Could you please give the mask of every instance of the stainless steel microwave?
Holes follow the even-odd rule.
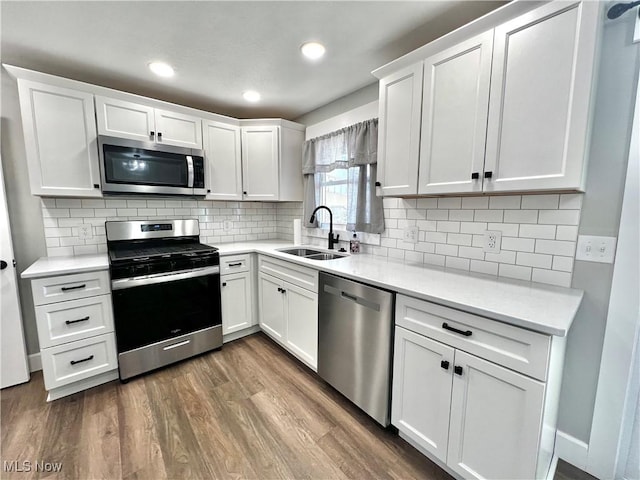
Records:
[[[204,152],[200,150],[166,145],[153,142],[139,141],[99,135],[98,142],[101,166],[102,191],[106,193],[131,194],[196,195],[206,195],[205,180]]]

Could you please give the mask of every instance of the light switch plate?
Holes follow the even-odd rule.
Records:
[[[616,244],[617,238],[615,237],[579,235],[578,239],[576,255],[576,260],[604,263],[613,263],[615,256]]]

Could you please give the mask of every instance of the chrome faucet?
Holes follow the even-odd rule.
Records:
[[[312,223],[315,221],[316,213],[319,209],[324,209],[329,212],[330,222],[330,228],[328,236],[328,249],[333,249],[334,245],[338,244],[339,238],[339,234],[334,236],[333,231],[333,220],[332,213],[331,209],[323,205],[322,205],[315,208],[310,218],[309,222]]]

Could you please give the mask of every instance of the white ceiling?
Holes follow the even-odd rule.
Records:
[[[500,1],[284,1],[280,2],[264,1],[129,1],[125,2],[81,1],[61,2],[1,1],[2,62],[237,117],[280,117],[293,119],[376,81],[370,71],[500,6]],[[299,46],[307,40],[321,41],[328,51],[321,61],[312,63],[300,57]],[[176,75],[168,80],[155,77],[146,67],[151,60],[163,60],[175,66]],[[262,102],[248,105],[240,95],[249,88],[262,93]]]

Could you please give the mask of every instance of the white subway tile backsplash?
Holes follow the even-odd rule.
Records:
[[[567,286],[570,282],[583,194],[523,195],[399,199],[383,198],[386,228],[384,234],[360,234],[363,252],[413,263],[420,263],[480,273]],[[224,202],[202,200],[144,199],[63,199],[41,198],[47,254],[51,256],[106,252],[105,220],[196,218],[200,221],[202,241],[213,244],[240,240],[293,239],[293,219],[302,217],[302,203]],[[501,253],[484,253],[484,234],[486,230],[502,232]],[[320,246],[326,245],[326,236],[319,237],[314,229],[305,229],[303,242]],[[404,242],[404,228],[416,225],[418,229],[418,243]],[[79,239],[77,227],[82,223],[94,226],[92,239]],[[232,230],[225,232],[222,225],[226,219],[233,223]]]
[[[522,197],[521,208],[524,209],[557,209],[559,205],[559,195],[556,194],[552,195],[528,195]]]
[[[440,255],[453,256],[457,256],[458,254],[458,246],[454,245],[444,244],[436,244],[435,249],[435,253]]]
[[[432,265],[444,267],[445,265],[445,258],[447,258],[443,255],[439,255],[426,253],[424,255],[424,263]]]
[[[556,240],[577,241],[578,233],[578,226],[569,226],[559,225],[558,227],[557,225]]]
[[[447,240],[448,244],[458,245],[471,246],[473,237],[468,234],[448,233]]]
[[[504,250],[499,253],[485,253],[485,260],[499,263],[510,264],[516,264],[516,252],[510,251],[504,251]]]
[[[443,232],[426,232],[425,238],[427,242],[438,243],[446,243],[447,239],[447,234]]]
[[[564,194],[560,195],[559,208],[562,209],[582,209],[583,194]]]
[[[460,209],[462,200],[460,197],[445,197],[437,199],[437,209]]]
[[[500,210],[475,210],[474,219],[475,222],[503,222],[503,210],[499,209]]]
[[[453,268],[463,270],[470,270],[470,260],[466,258],[456,257],[447,256],[445,260],[445,267],[449,268]]]
[[[511,223],[525,223],[536,224],[538,221],[538,210],[506,210],[504,213],[504,222]]]
[[[530,281],[531,277],[532,268],[530,267],[504,264],[500,264],[498,274],[499,276],[504,277]]]
[[[570,287],[571,283],[571,273],[552,270],[534,268],[533,271],[532,281],[566,287]]]
[[[438,204],[438,199],[436,198],[418,198],[417,201],[416,207],[420,209],[433,209],[437,208]]]
[[[543,268],[550,269],[552,265],[552,256],[548,255],[532,253],[524,252],[517,252],[516,264],[526,266]]]
[[[446,221],[438,221],[437,224],[437,228],[436,226],[438,232],[449,232],[458,233],[460,230],[460,222]]]
[[[539,253],[557,255],[573,257],[575,254],[576,242],[565,241],[549,240],[537,239],[535,247],[535,252]]]
[[[580,210],[540,210],[539,213],[538,224],[546,224],[577,225],[579,224]]]
[[[448,220],[449,214],[448,210],[436,210],[430,209],[428,210],[427,211],[427,219],[430,220],[444,221]]]
[[[487,209],[489,206],[489,197],[462,197],[462,204],[461,208],[466,209]]]
[[[487,230],[488,224],[484,222],[460,222],[460,233],[479,234],[483,234]]]
[[[498,263],[476,260],[471,260],[470,265],[470,271],[474,272],[487,274],[492,275],[498,275],[498,268],[499,264]]]
[[[520,227],[519,236],[525,238],[555,239],[556,227],[552,225],[535,225],[522,224]]]
[[[494,196],[489,198],[489,209],[520,209],[521,205],[521,196]]]
[[[458,250],[458,255],[461,257],[479,260],[483,260],[485,255],[483,248],[464,246],[460,246]]]
[[[473,222],[474,216],[474,210],[451,210],[449,213],[449,220],[454,221],[458,221]]]
[[[535,243],[535,239],[525,238],[515,238],[503,236],[501,244],[501,249],[506,250],[518,251],[527,252],[534,252]]]
[[[502,232],[502,235],[507,236],[512,236],[517,237],[519,230],[519,224],[499,223],[489,223],[487,229],[489,231],[498,231]]]
[[[568,272],[572,272],[573,268],[573,257],[555,256],[553,258],[552,269],[562,271]]]

